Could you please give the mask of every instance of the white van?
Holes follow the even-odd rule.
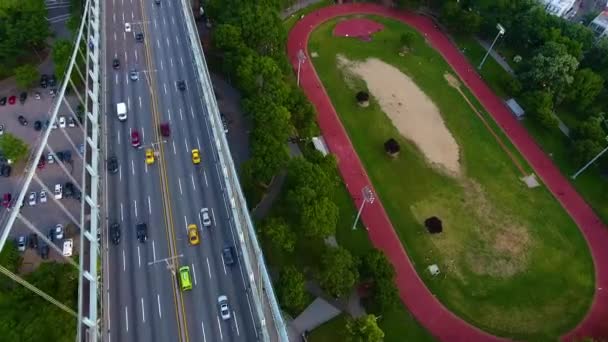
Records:
[[[73,252],[73,241],[72,239],[68,239],[64,241],[63,248],[63,255],[67,257],[68,257],[72,256]]]
[[[117,106],[117,116],[120,121],[126,121],[127,117],[126,103],[118,103]]]

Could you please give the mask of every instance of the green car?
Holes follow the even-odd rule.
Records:
[[[191,290],[192,288],[192,284],[190,276],[189,266],[183,266],[179,268],[179,279],[182,292],[183,291]]]

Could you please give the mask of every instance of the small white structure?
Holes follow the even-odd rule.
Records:
[[[518,120],[522,120],[525,114],[525,112],[521,106],[519,105],[515,99],[511,98],[506,101],[506,104],[508,107]]]
[[[576,0],[541,0],[541,2],[544,6],[547,13],[560,17],[572,16],[577,13],[574,7]]]
[[[594,35],[599,38],[600,37],[606,36],[608,33],[608,10],[604,10],[589,24],[589,28],[593,31]]]
[[[433,264],[427,267],[427,268],[430,274],[434,276],[437,276],[440,272],[439,267],[435,264]]]
[[[71,239],[66,239],[63,244],[63,255],[67,257],[68,257],[72,256],[73,250],[73,240]]]
[[[316,150],[317,150],[323,154],[323,156],[326,156],[329,152],[329,151],[323,137],[319,136],[320,137],[313,137],[312,140],[314,146]]]

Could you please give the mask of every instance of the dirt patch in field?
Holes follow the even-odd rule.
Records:
[[[340,67],[365,82],[371,94],[379,104],[383,111],[391,120],[393,124],[403,136],[414,143],[431,163],[453,175],[461,175],[461,168],[459,158],[460,154],[459,147],[451,132],[446,127],[438,109],[428,96],[407,76],[398,69],[378,59],[371,58],[361,62],[353,62],[342,56],[338,56],[338,63]]]

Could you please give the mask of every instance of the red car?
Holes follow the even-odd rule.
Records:
[[[8,100],[8,101],[10,105],[14,105],[16,102],[16,96],[12,95],[14,96],[10,96]]]
[[[11,202],[12,198],[12,194],[10,193],[5,193],[3,196],[2,205],[3,207],[8,208],[10,207]]]
[[[170,127],[168,122],[164,123],[161,123],[160,126],[160,131],[162,136],[165,137],[169,137],[171,132]]]
[[[41,156],[40,160],[39,158],[38,166],[37,164],[38,169],[43,169],[45,167],[46,161],[44,157],[45,156]]]
[[[132,130],[131,135],[131,143],[133,147],[139,147],[141,143],[139,134],[137,130]]]

